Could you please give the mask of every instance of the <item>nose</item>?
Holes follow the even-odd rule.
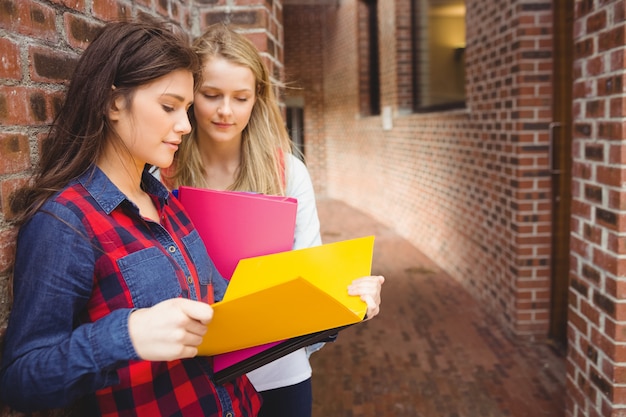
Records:
[[[226,99],[222,100],[217,109],[217,114],[221,117],[232,114],[231,113],[231,108],[229,100],[225,98]]]
[[[175,131],[181,134],[187,134],[191,132],[192,127],[186,111],[181,115],[175,126]]]

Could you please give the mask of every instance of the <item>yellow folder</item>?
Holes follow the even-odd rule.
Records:
[[[347,287],[355,278],[371,275],[374,236],[369,236],[314,247],[243,259],[238,263],[223,300],[213,304],[214,315],[199,349],[199,355],[214,355],[317,332],[359,322],[364,318],[367,306],[359,297],[347,295]]]

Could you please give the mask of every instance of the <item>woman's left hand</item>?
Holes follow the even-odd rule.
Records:
[[[381,289],[384,282],[384,276],[367,276],[356,279],[348,286],[348,291],[349,295],[359,296],[367,305],[366,320],[371,319],[379,313],[381,300]]]

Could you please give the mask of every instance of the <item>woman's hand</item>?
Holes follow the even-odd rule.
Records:
[[[359,296],[367,305],[366,320],[371,319],[379,313],[380,309],[382,284],[384,283],[384,276],[368,276],[360,278],[354,280],[348,288],[349,295]]]
[[[153,361],[166,361],[197,356],[197,346],[201,343],[206,330],[206,326],[211,320],[213,316],[213,310],[210,305],[203,302],[180,298],[176,298],[163,301],[150,308],[138,309],[131,313],[128,324],[129,334],[136,352],[141,359]]]

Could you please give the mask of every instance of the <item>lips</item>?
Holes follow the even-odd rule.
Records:
[[[178,142],[166,142],[164,143],[175,150],[179,150],[178,149],[180,142],[176,141]]]

